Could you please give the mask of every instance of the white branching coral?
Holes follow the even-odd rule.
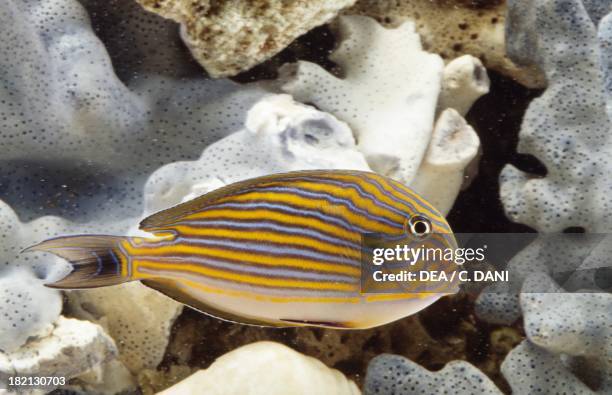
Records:
[[[449,62],[445,67],[443,72],[442,87],[438,101],[438,109],[443,110],[449,108],[455,109],[461,116],[465,116],[475,101],[482,96],[489,92],[490,82],[485,67],[479,59],[470,55],[464,55]]]
[[[301,102],[310,103],[348,123],[355,134],[359,148],[365,155],[370,167],[374,170],[408,184],[412,181],[429,143],[444,65],[439,56],[422,51],[419,37],[410,21],[395,29],[385,29],[371,18],[355,16],[344,16],[339,18],[338,28],[340,47],[329,57],[342,67],[343,78],[335,77],[319,66],[308,62],[299,62],[295,70],[284,70],[288,74],[294,74],[282,88]],[[382,61],[394,53],[393,61]]]
[[[355,16],[344,16],[339,19],[337,27],[339,48],[329,57],[342,68],[342,77],[334,76],[316,64],[303,61],[285,67],[282,78],[286,81],[282,88],[300,101],[312,104],[349,124],[354,133],[358,148],[364,155],[373,170],[401,181],[431,199],[439,210],[445,213],[450,210],[462,184],[464,169],[477,154],[480,140],[462,117],[479,97],[488,92],[489,82],[486,71],[479,60],[471,56],[463,56],[444,66],[439,56],[421,50],[420,38],[409,21],[394,29],[386,29],[370,18]],[[380,61],[390,53],[395,55],[393,62]],[[438,111],[443,114],[433,126]]]
[[[154,173],[147,182],[145,193],[150,204],[146,209],[149,214],[196,197],[226,184],[266,174],[298,170],[317,169],[349,169],[371,171],[363,154],[359,151],[352,133],[348,126],[331,115],[293,101],[290,95],[273,95],[265,98],[252,107],[248,114],[244,129],[233,134],[208,147],[197,161],[176,162],[165,166]],[[463,181],[463,169],[476,154],[479,146],[479,141],[475,132],[454,109],[446,109],[436,124],[428,150],[420,166],[418,175],[410,186],[434,203],[438,209],[445,213],[450,210]]]
[[[443,213],[448,213],[452,207],[465,179],[464,170],[477,155],[480,144],[478,136],[472,128],[458,112],[452,108],[447,108],[439,117],[434,127],[431,140],[427,151],[415,177],[410,186],[430,202]]]

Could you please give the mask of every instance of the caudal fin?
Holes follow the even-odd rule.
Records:
[[[73,269],[67,276],[57,282],[44,284],[49,287],[69,289],[92,288],[120,284],[131,279],[121,273],[126,273],[127,258],[120,247],[120,243],[124,238],[115,236],[95,235],[78,235],[53,238],[27,248],[24,252],[35,251],[48,252],[65,259],[72,265]]]

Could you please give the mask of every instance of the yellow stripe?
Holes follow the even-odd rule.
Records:
[[[361,242],[361,237],[359,233],[350,231],[335,225],[329,224],[316,218],[309,218],[281,213],[264,209],[242,211],[230,209],[211,209],[206,211],[193,213],[185,217],[185,219],[199,219],[216,218],[220,217],[232,220],[258,220],[265,219],[280,222],[284,224],[303,226],[307,228],[318,230],[352,242]]]
[[[118,249],[115,251],[117,256],[119,257],[121,269],[121,276],[124,277],[128,277],[128,262],[127,258],[121,250],[122,249]]]
[[[405,216],[395,213],[389,209],[374,205],[371,198],[361,196],[357,190],[353,187],[344,188],[323,183],[316,183],[312,181],[302,181],[291,184],[310,191],[319,192],[327,192],[335,196],[350,199],[356,206],[364,209],[373,214],[401,224],[403,223]],[[367,193],[373,195],[374,199],[400,210],[405,210],[405,208],[384,195],[375,186],[356,176],[344,176],[346,177],[335,176],[325,177],[327,178],[350,184],[355,184]]]
[[[420,298],[421,299],[432,296],[430,293],[424,294],[388,294],[366,295],[362,297],[357,296],[347,297],[327,297],[297,296],[286,297],[271,295],[266,295],[249,291],[241,291],[225,288],[221,288],[203,284],[198,282],[180,277],[175,279],[186,285],[210,293],[235,297],[239,297],[261,301],[279,303],[345,303],[349,304],[364,303],[370,303]],[[157,278],[157,276],[151,274],[141,273],[142,279],[149,278]]]
[[[380,302],[401,300],[412,299],[423,299],[432,296],[432,293],[399,293],[397,294],[386,294],[366,295],[365,298],[366,302],[374,303],[375,302]]]
[[[424,199],[418,197],[415,192],[401,183],[384,177],[374,173],[367,173],[365,176],[377,181],[391,194],[403,200],[407,200],[418,209],[424,211],[430,211],[433,213],[438,213],[438,210],[430,204]],[[405,195],[398,194],[390,184],[405,192]],[[444,223],[445,219],[441,216],[437,216],[437,220]],[[389,198],[385,198],[391,200]]]
[[[359,297],[323,297],[301,296],[286,297],[270,295],[265,295],[249,291],[240,291],[231,289],[215,287],[203,284],[195,281],[182,278],[176,278],[174,279],[194,288],[202,290],[206,292],[235,297],[239,297],[262,301],[278,303],[290,303],[294,302],[309,303],[348,303],[355,304],[363,300]],[[157,276],[144,273],[140,275],[144,278],[157,278]]]
[[[137,259],[134,262],[135,271],[140,273],[140,268],[145,268],[178,272],[194,273],[213,278],[227,280],[239,283],[245,283],[251,285],[256,285],[283,288],[294,288],[309,289],[329,291],[336,291],[353,292],[357,291],[357,287],[353,284],[339,283],[329,283],[313,281],[286,279],[271,278],[237,273],[218,269],[214,269],[195,264],[183,263],[174,263],[170,265],[163,263]]]
[[[332,172],[325,176],[324,178],[347,183],[352,183],[356,184],[366,192],[372,195],[379,201],[397,209],[397,210],[406,212],[406,216],[410,216],[411,212],[407,212],[407,208],[405,204],[401,204],[395,201],[380,191],[378,187],[365,179],[361,176],[373,176],[369,178],[377,181],[382,187],[389,186],[389,180],[374,173],[366,173],[364,172],[358,175],[352,174],[338,174]],[[389,188],[387,192],[401,200],[407,200],[419,207],[419,204],[411,197],[416,195],[413,191],[406,192],[408,196],[398,193],[394,190]],[[384,210],[394,216],[392,220],[403,224],[405,217],[388,210],[382,209],[379,210]],[[359,196],[356,190],[351,189],[353,195]]]
[[[196,256],[203,255],[219,258],[224,258],[236,260],[248,263],[260,264],[270,266],[279,266],[292,267],[305,270],[327,272],[339,274],[344,274],[352,276],[360,276],[360,268],[350,266],[341,264],[328,263],[304,258],[295,258],[265,255],[240,251],[234,251],[222,248],[197,247],[180,244],[175,244],[167,246],[141,247],[134,247],[124,242],[124,246],[133,259],[139,256],[160,256],[178,254],[183,254]]]
[[[287,234],[281,232],[265,231],[250,232],[239,229],[210,228],[195,226],[180,225],[171,227],[184,236],[199,236],[220,237],[244,240],[251,240],[265,242],[279,243],[300,246],[304,246],[313,248],[319,251],[357,259],[361,259],[361,254],[359,250],[345,246],[341,246],[307,237]]]
[[[308,209],[327,214],[343,219],[349,223],[376,232],[398,232],[397,228],[385,224],[374,220],[369,219],[358,213],[353,212],[349,207],[339,204],[330,204],[326,199],[305,198],[290,193],[274,192],[258,192],[254,191],[243,194],[222,199],[219,203],[228,202],[242,202],[255,200],[275,203],[288,204],[300,209]],[[361,205],[356,204],[357,208]]]

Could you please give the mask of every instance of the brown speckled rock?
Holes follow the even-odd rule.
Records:
[[[295,1],[277,0],[256,0],[250,1],[228,0],[136,0],[148,10],[181,23],[183,39],[187,44],[196,60],[203,66],[212,77],[232,76],[246,70],[268,59],[289,45],[294,39],[315,27],[327,23],[341,10],[352,5],[356,0],[299,0]]]
[[[465,54],[473,55],[481,60],[485,66],[512,78],[528,88],[540,88],[545,86],[545,78],[540,71],[532,67],[519,67],[506,56],[504,33],[506,2],[502,0],[360,0],[351,8],[345,12],[349,14],[358,14],[370,16],[378,20],[384,25],[392,27],[398,26],[407,19],[413,20],[420,35],[425,50],[439,54],[448,61]]]

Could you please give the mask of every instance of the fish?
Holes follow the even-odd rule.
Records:
[[[278,327],[311,326],[340,329],[365,329],[385,324],[416,313],[443,296],[457,292],[452,284],[428,286],[427,282],[403,285],[405,292],[365,292],[362,288],[364,256],[373,249],[364,248],[364,240],[406,240],[413,245],[435,245],[441,248],[457,248],[451,228],[442,214],[410,188],[390,178],[371,172],[344,170],[308,170],[268,175],[233,183],[141,220],[140,229],[149,233],[150,237],[100,235],[70,235],[48,239],[25,250],[51,253],[68,261],[73,268],[65,277],[45,286],[61,289],[81,289],[111,286],[131,281],[137,281],[207,315],[228,321],[251,325]],[[447,271],[452,270],[448,262],[439,263]]]

